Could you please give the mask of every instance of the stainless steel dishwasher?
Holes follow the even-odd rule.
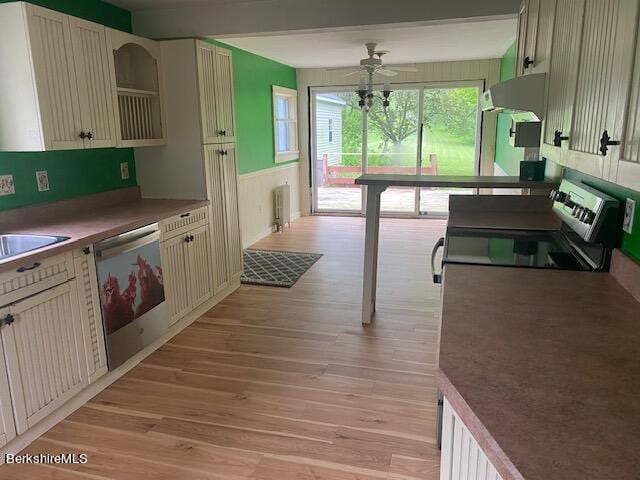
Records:
[[[166,331],[169,325],[169,315],[165,300],[160,252],[158,223],[154,223],[107,239],[94,245],[104,327],[106,336],[108,364],[110,370],[115,368],[158,338]]]

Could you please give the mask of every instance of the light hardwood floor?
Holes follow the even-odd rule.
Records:
[[[437,479],[439,454],[435,446],[435,392],[433,375],[436,347],[439,289],[431,284],[427,261],[433,244],[444,232],[445,221],[384,219],[381,224],[378,314],[374,325],[360,326],[360,308],[364,220],[360,218],[308,217],[298,220],[282,234],[274,234],[255,244],[256,248],[324,253],[323,257],[290,289],[243,286],[75,413],[49,431],[26,450],[30,453],[78,452],[90,455],[87,465],[13,466],[0,467],[0,478],[79,480],[83,479],[154,480],[195,479],[312,480]]]

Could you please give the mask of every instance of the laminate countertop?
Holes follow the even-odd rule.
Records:
[[[444,275],[442,323],[437,378],[438,385],[504,479],[551,480],[619,479],[638,480],[640,473],[640,304],[610,273],[582,272],[458,265],[446,265]],[[621,259],[624,255],[616,251],[613,260]]]
[[[197,200],[183,200],[126,198],[117,200],[113,205],[98,205],[93,209],[78,208],[77,202],[82,200],[74,200],[77,203],[62,202],[57,207],[53,204],[40,207],[49,211],[44,220],[41,212],[37,212],[36,207],[0,213],[0,230],[4,233],[44,234],[71,237],[67,240],[62,242],[5,259],[0,259],[0,271],[9,269],[77,247],[94,243],[107,238],[169,217],[184,212],[208,205],[209,201]]]

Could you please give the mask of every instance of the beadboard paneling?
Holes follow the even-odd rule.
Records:
[[[241,228],[241,234],[244,248],[248,247],[272,231],[273,223],[275,219],[275,210],[274,189],[283,184],[289,184],[291,188],[291,220],[300,216],[299,161],[278,167],[245,174],[239,176],[239,197]]]

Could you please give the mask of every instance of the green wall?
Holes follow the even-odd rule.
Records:
[[[524,149],[512,147],[509,143],[509,130],[511,127],[511,118],[508,112],[498,112],[496,136],[495,157],[495,161],[508,175],[519,175],[519,163],[524,157]],[[500,70],[500,81],[508,80],[515,77],[516,47],[515,41],[505,53],[501,59]]]
[[[136,186],[133,148],[119,149],[105,149],[78,150],[47,152],[0,152],[0,175],[13,174],[17,194],[0,196],[0,211],[45,202],[60,200],[88,194],[132,186]],[[32,0],[31,3],[56,10],[125,31],[131,31],[131,16],[129,12],[120,8],[98,0]],[[37,191],[35,171],[46,170],[49,176],[50,191],[41,193]],[[130,175],[129,180],[120,180],[120,162],[128,162]],[[8,0],[0,0],[1,4]]]
[[[621,247],[624,251],[640,262],[640,192],[628,189],[620,186],[582,173],[571,169],[565,168],[564,178],[576,182],[582,182],[606,193],[617,199],[621,204],[621,208],[624,209],[625,202],[627,198],[635,199],[636,205],[632,234],[622,233]]]
[[[297,85],[295,68],[274,61],[251,53],[220,42],[210,41],[232,51],[234,78],[234,94],[236,118],[238,160],[240,174],[271,168],[282,164],[274,164],[274,140],[272,90],[272,85],[276,85],[296,89]]]

